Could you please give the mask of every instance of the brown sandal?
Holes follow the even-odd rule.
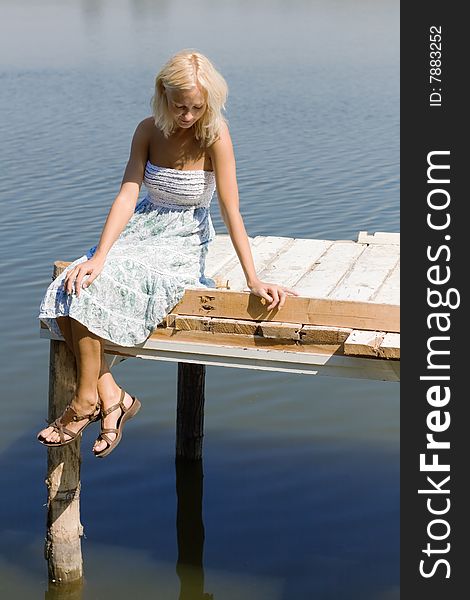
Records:
[[[41,436],[37,436],[38,441],[42,444],[49,447],[58,447],[67,445],[74,441],[84,430],[89,424],[98,420],[101,412],[101,404],[99,400],[93,412],[85,415],[80,415],[72,408],[70,404],[67,406],[62,415],[49,424],[60,437],[60,442],[48,442]],[[88,421],[77,433],[68,429],[65,427],[71,422],[76,422],[87,419]],[[70,436],[70,439],[65,439],[64,434]]]
[[[110,407],[105,410],[101,410],[101,427],[100,434],[97,440],[98,441],[104,440],[108,445],[105,449],[99,452],[94,452],[95,457],[104,457],[110,454],[120,442],[122,437],[122,429],[125,422],[135,416],[141,408],[141,403],[136,397],[131,396],[133,401],[130,407],[128,409],[124,404],[125,392],[121,387],[121,394],[120,401],[116,404]],[[117,409],[121,409],[122,413],[116,422],[117,428],[104,428],[104,420],[106,416]],[[108,433],[113,433],[117,435],[114,440],[109,439]]]

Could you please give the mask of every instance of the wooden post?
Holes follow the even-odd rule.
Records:
[[[83,600],[84,582],[83,577],[82,579],[66,584],[60,584],[60,585],[50,582],[44,596],[44,600]]]
[[[202,449],[204,422],[204,405],[205,397],[204,393],[206,365],[190,363],[178,363],[177,409],[176,455],[178,457],[196,460],[202,458]]]
[[[48,449],[48,467],[46,485],[48,490],[47,515],[47,534],[45,542],[45,557],[48,562],[49,580],[54,583],[69,583],[81,579],[83,574],[81,547],[81,537],[84,531],[80,521],[79,503],[80,491],[80,435],[77,440],[66,446]],[[49,420],[52,421],[60,415],[75,394],[77,376],[75,358],[64,341],[50,340],[49,399]]]

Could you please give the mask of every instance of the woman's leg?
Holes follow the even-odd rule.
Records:
[[[103,410],[105,410],[116,404],[120,401],[121,393],[121,389],[114,379],[110,371],[104,352],[102,350],[101,357],[101,364],[97,387]],[[117,409],[106,416],[104,420],[104,428],[115,428],[118,420],[122,413],[122,409]],[[64,338],[69,337],[73,344],[73,330],[72,330],[69,317],[66,317],[68,323],[65,324],[65,331]],[[96,452],[101,452],[109,445],[103,440],[96,440],[93,449]],[[123,402],[126,409],[131,406],[133,401],[131,396],[126,391]],[[107,437],[112,441],[116,438],[116,433],[108,432]],[[61,322],[58,326],[62,329]]]
[[[106,407],[118,401],[120,397],[120,388],[114,379],[110,371],[104,352],[101,353],[101,364],[98,382],[98,391],[100,398],[105,401]],[[68,317],[59,317],[56,319],[65,341],[75,357],[75,347],[73,337],[71,319]]]
[[[98,393],[104,409],[106,409],[119,402],[121,389],[114,379],[111,373],[101,345],[101,360],[97,386]],[[71,322],[80,326],[81,324],[67,316],[68,317],[58,317],[57,322],[62,333],[65,341],[76,358],[76,346],[74,338],[74,329]],[[104,424],[105,428],[114,428],[122,412],[121,410],[116,410],[106,416]],[[51,440],[47,436],[53,429],[47,428],[40,432],[42,437],[46,437],[47,441],[53,441],[57,441],[58,434],[54,434]],[[104,450],[107,445],[106,441],[95,441],[94,450],[98,452]],[[124,400],[124,404],[127,408],[131,406],[132,402],[132,397],[126,392]],[[66,427],[73,431],[82,427],[74,427],[70,424]],[[114,433],[107,433],[108,437],[112,440],[116,439]],[[81,327],[89,334],[88,330],[82,325]],[[83,422],[79,422],[83,427]]]
[[[105,410],[116,404],[120,401],[121,393],[121,389],[115,381],[109,369],[109,367],[103,352],[103,355],[98,384],[98,388],[103,410]],[[107,429],[116,427],[118,419],[123,414],[120,408],[113,411],[105,417],[103,426]],[[104,450],[108,445],[106,441],[97,439],[93,447],[93,451],[100,452]],[[133,402],[132,398],[126,391],[123,401],[126,408],[129,408]],[[106,434],[112,442],[116,438],[116,434],[111,432]]]
[[[83,325],[75,320],[71,319],[71,328],[75,358],[77,362],[77,386],[76,393],[70,404],[77,414],[83,415],[92,413],[99,398],[97,386],[101,367],[101,361],[103,350],[103,340],[92,333]],[[54,431],[52,427],[48,427],[40,432],[40,436],[48,442],[60,442],[59,433]],[[66,426],[70,431],[78,432],[87,424],[85,420],[69,422]]]

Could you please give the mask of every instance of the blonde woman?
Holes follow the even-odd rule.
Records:
[[[240,211],[234,155],[229,130],[223,115],[227,94],[227,83],[205,55],[186,49],[172,57],[157,75],[152,103],[153,114],[138,124],[133,137],[130,154],[119,192],[110,209],[98,244],[68,266],[49,286],[41,303],[38,317],[54,332],[61,333],[77,359],[77,392],[61,416],[38,434],[38,440],[46,446],[61,446],[72,442],[92,422],[101,418],[101,432],[92,449],[96,457],[106,457],[120,442],[124,423],[139,411],[140,401],[121,389],[112,376],[103,353],[103,339],[125,346],[134,346],[142,343],[184,295],[185,288],[189,285],[215,287],[214,282],[205,276],[204,267],[208,246],[216,237],[208,209],[216,187],[222,216],[243,269],[250,292],[269,301],[268,309],[283,306],[287,294],[298,295],[295,291],[280,285],[260,281],[256,273],[246,232]],[[142,182],[147,188],[147,196],[137,204]]]

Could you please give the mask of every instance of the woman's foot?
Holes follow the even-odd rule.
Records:
[[[96,398],[95,402],[91,402],[85,399],[79,399],[76,395],[60,416],[52,423],[47,427],[38,433],[37,438],[40,442],[46,445],[64,445],[72,441],[92,422],[98,419],[100,412],[99,397]]]
[[[108,454],[107,450],[112,446],[114,450],[116,438],[121,437],[120,430],[124,422],[136,414],[140,408],[140,402],[122,389],[118,387],[116,392],[112,395],[105,398],[101,398],[101,432],[100,437],[94,442],[93,451],[96,456],[103,456]],[[124,411],[120,405],[121,401],[124,406]],[[122,418],[126,415],[126,419]]]

